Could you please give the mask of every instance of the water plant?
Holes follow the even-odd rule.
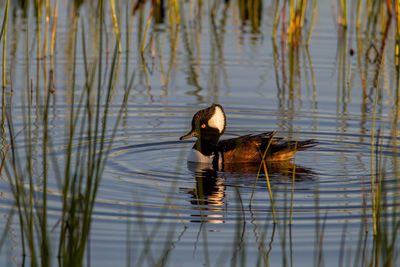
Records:
[[[9,0],[7,0],[3,18],[4,18],[3,21],[1,29],[0,38],[0,42],[2,38],[3,40],[3,53],[2,72],[2,107],[4,107],[5,90],[6,86],[6,49],[7,25],[9,9]]]
[[[317,5],[317,1],[297,0],[284,0],[282,5],[280,8],[280,1],[278,0],[275,3],[275,11],[273,29],[272,39],[275,40],[278,27],[281,21],[281,40],[283,43],[286,39],[290,46],[297,45],[300,43],[303,29],[305,22],[306,17],[310,16],[306,14],[307,8],[311,10],[311,17],[309,26],[308,30],[307,43],[309,42],[312,32],[316,11]],[[289,18],[286,21],[286,16]]]
[[[37,81],[37,91],[33,90],[33,81],[23,93],[23,115],[24,121],[22,129],[15,129],[11,104],[2,102],[7,123],[7,141],[10,147],[8,158],[3,157],[4,175],[9,183],[15,205],[20,227],[23,256],[28,256],[31,266],[50,266],[54,260],[54,255],[58,256],[59,264],[65,266],[78,266],[83,264],[86,249],[90,231],[94,206],[103,171],[118,127],[122,112],[126,105],[133,80],[126,84],[118,115],[110,121],[109,114],[112,93],[118,77],[119,53],[119,39],[116,43],[109,69],[103,69],[104,37],[103,21],[104,17],[103,1],[99,1],[98,17],[99,21],[98,38],[99,47],[97,61],[90,63],[87,57],[87,47],[84,22],[81,23],[82,43],[85,82],[83,88],[77,88],[76,73],[76,60],[70,61],[73,72],[71,88],[67,91],[71,99],[69,117],[66,123],[65,135],[66,141],[63,150],[60,154],[51,135],[51,124],[53,119],[51,111],[51,97],[55,92],[52,88],[56,87],[51,69],[49,73],[50,80],[45,78],[46,83],[42,88]],[[48,181],[51,177],[57,181],[60,198],[57,225],[50,226],[48,209]],[[74,27],[73,37],[74,41],[74,59],[76,59],[78,28]],[[21,131],[26,145],[23,151],[15,146],[21,137]],[[55,242],[50,236],[51,228],[57,229],[58,237]],[[46,92],[42,102],[38,95],[43,89]],[[40,20],[40,4],[37,4],[37,19]],[[33,156],[36,150],[40,149],[40,157]],[[32,135],[33,131],[40,136],[38,144],[37,137]],[[54,48],[54,28],[51,48]],[[33,103],[35,91],[37,104]],[[41,45],[38,33],[38,47]],[[47,40],[43,40],[46,48]],[[33,80],[28,75],[27,80]]]

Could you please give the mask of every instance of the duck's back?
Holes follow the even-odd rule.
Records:
[[[224,163],[259,162],[261,161],[263,155],[261,154],[266,150],[267,146],[274,134],[274,132],[267,132],[262,134],[256,135],[246,135],[235,138],[220,141],[218,144],[218,151],[222,154]]]
[[[218,144],[218,150],[222,155],[224,163],[243,163],[260,162],[267,148],[269,148],[264,159],[271,161],[276,161],[289,160],[293,155],[296,152],[316,145],[316,141],[311,139],[304,141],[286,141],[281,138],[274,137],[275,132],[268,132],[256,135],[247,135],[235,138],[220,141]]]

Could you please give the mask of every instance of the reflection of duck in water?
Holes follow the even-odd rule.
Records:
[[[199,217],[190,221],[194,222],[224,223],[224,217],[223,213],[224,209],[225,191],[225,186],[223,185],[224,179],[217,176],[217,172],[215,170],[206,168],[202,169],[194,165],[192,167],[189,162],[188,168],[194,172],[196,185],[194,189],[189,190],[188,192],[191,196],[191,204],[197,206],[201,207],[201,213],[197,215],[191,215],[194,217]]]
[[[246,183],[250,182],[252,185],[256,180],[256,174],[259,169],[259,164],[225,164],[223,170],[225,174],[218,174],[211,164],[202,163],[188,162],[188,169],[193,172],[195,180],[195,188],[191,189],[187,188],[183,190],[191,196],[190,203],[195,206],[196,214],[191,214],[192,218],[191,222],[220,224],[225,222],[225,209],[227,205],[226,191],[226,187],[225,183],[232,178],[237,178],[236,173],[244,173],[247,175],[241,178],[250,178],[241,180]],[[289,161],[281,161],[279,162],[267,162],[268,173],[271,179],[282,181],[282,179],[293,179],[293,173],[296,181],[305,181],[313,178],[315,173],[311,169],[295,166]],[[232,177],[228,172],[234,173]],[[196,213],[199,209],[200,213]]]
[[[286,164],[281,163],[287,161],[298,151],[312,147],[316,145],[316,141],[311,139],[303,141],[286,141],[281,138],[274,137],[275,132],[270,132],[254,135],[246,135],[235,138],[219,141],[220,136],[224,133],[226,126],[226,117],[222,105],[215,104],[205,109],[199,111],[193,116],[192,123],[192,128],[190,132],[179,139],[182,140],[192,137],[198,137],[188,157],[188,162],[195,162],[212,164],[214,169],[226,171],[234,171],[240,163],[241,172],[246,172],[244,168],[251,168],[250,172],[255,172],[251,170],[257,169],[262,160],[263,156],[266,150],[264,162],[271,166],[279,167]]]

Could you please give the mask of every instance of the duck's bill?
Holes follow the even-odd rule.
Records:
[[[180,140],[184,140],[192,137],[196,137],[197,135],[197,133],[196,132],[192,130],[193,131],[191,131],[187,134],[181,137],[180,136]]]

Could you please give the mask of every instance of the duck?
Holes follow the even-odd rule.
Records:
[[[297,141],[284,140],[283,138],[275,136],[276,131],[271,131],[258,134],[248,134],[233,138],[222,140],[219,138],[224,134],[226,127],[226,115],[222,106],[218,104],[212,104],[212,105],[195,113],[191,122],[191,130],[186,134],[180,137],[180,140],[185,140],[194,137],[197,139],[190,151],[187,160],[189,162],[207,164],[211,164],[219,169],[223,166],[229,164],[259,164],[263,161],[267,163],[272,164],[290,160],[296,152],[316,146],[318,141],[312,139]]]

